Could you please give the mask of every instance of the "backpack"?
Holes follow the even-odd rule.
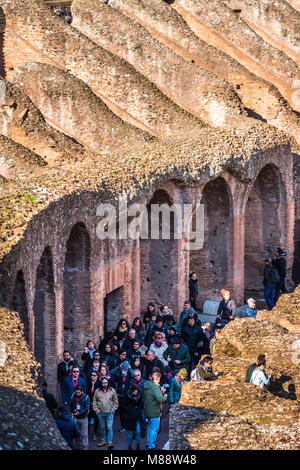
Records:
[[[278,284],[276,283],[280,282],[280,278],[278,270],[274,267],[272,267],[271,274],[271,280],[272,284]]]

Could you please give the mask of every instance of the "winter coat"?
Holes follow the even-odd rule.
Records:
[[[160,347],[154,343],[152,344],[151,345],[149,349],[150,350],[154,351],[156,353],[156,357],[162,362],[164,366],[168,365],[168,362],[164,359],[163,355],[164,351],[168,348],[168,345],[164,340],[162,344]]]
[[[197,315],[197,319],[199,317],[193,308],[192,306],[189,310],[183,309],[180,314],[179,321],[179,323],[178,328],[180,333],[182,328],[185,319],[187,319],[189,313],[193,313]]]
[[[168,347],[164,353],[163,356],[167,361],[168,356],[170,356],[171,360],[169,363],[170,368],[174,370],[178,370],[184,368],[188,369],[188,366],[191,359],[190,354],[188,349],[186,345],[181,344],[178,349],[174,349],[172,345],[168,346]],[[180,364],[173,363],[176,359],[177,360],[181,361]]]
[[[101,355],[101,361],[105,360],[108,364],[109,370],[111,370],[118,366],[118,356],[115,354],[103,353],[105,354]]]
[[[54,409],[55,411],[58,407],[58,406],[57,402],[53,394],[45,391],[47,390],[42,390],[42,395],[45,401],[47,407],[50,411],[53,417],[54,415]]]
[[[116,389],[118,396],[126,396],[130,385],[130,382],[133,376],[131,369],[128,369],[127,374],[128,375],[124,376],[120,367],[119,367],[111,371],[111,372],[116,388]]]
[[[95,351],[96,353],[97,349],[95,347],[92,351],[84,352],[81,357],[82,361],[84,361],[83,370],[85,373],[92,367],[93,361],[93,356]]]
[[[80,437],[80,431],[78,427],[78,426],[69,413],[62,413],[59,418],[55,421],[61,434],[66,441],[68,445],[72,450],[73,448],[73,444],[72,442],[73,438],[77,438]]]
[[[189,297],[191,301],[195,300],[198,294],[198,287],[197,280],[189,279],[189,291],[190,297]]]
[[[64,405],[68,407],[70,406],[70,401],[72,396],[75,391],[75,388],[76,384],[73,385],[72,377],[70,376],[65,378],[62,384],[61,390],[62,394],[62,400]],[[82,387],[85,394],[87,392],[86,381],[81,377],[79,377],[78,380],[77,385]]]
[[[94,395],[92,406],[94,410],[97,415],[100,413],[107,413],[111,412],[115,413],[118,408],[119,404],[119,403],[116,391],[111,387],[109,387],[106,393],[99,388],[96,391]]]
[[[136,431],[136,426],[138,421],[142,426],[143,420],[142,414],[143,406],[143,401],[140,391],[136,397],[134,396],[130,390],[129,390],[127,394],[126,398],[124,402],[124,426],[127,431]]]
[[[265,287],[269,285],[273,284],[272,279],[272,265],[268,264],[266,264],[264,270],[264,275],[263,284]]]
[[[169,400],[170,404],[178,403],[180,399],[181,395],[182,386],[177,382],[176,377],[173,377],[170,384]]]
[[[142,357],[142,362],[144,363],[145,367],[145,378],[147,381],[152,374],[152,371],[154,367],[159,367],[162,376],[163,375],[165,374],[164,366],[161,360],[160,360],[156,357],[151,361],[150,361],[144,357]]]
[[[286,261],[285,257],[281,256],[277,258],[276,257],[273,261],[272,259],[272,265],[277,269],[281,280],[285,279],[286,275]]]
[[[76,417],[76,419],[82,419],[86,418],[89,412],[90,402],[89,396],[84,393],[79,400],[76,396],[76,392],[74,392],[71,398],[70,403],[70,409],[73,414],[75,414],[78,410],[79,413]],[[79,410],[77,409],[77,404],[78,406],[79,404],[80,408]]]
[[[62,384],[63,380],[68,376],[69,367],[67,362],[63,360],[63,361],[58,364],[57,369],[57,379],[60,384]],[[71,360],[73,360],[72,357]]]
[[[196,352],[200,350],[203,346],[205,339],[205,337],[202,328],[196,325],[195,323],[193,327],[192,328],[189,324],[185,324],[182,329],[181,336],[182,338],[185,342],[190,352]],[[198,345],[200,341],[203,343],[199,345],[198,347]]]
[[[145,416],[149,418],[154,418],[162,416],[162,403],[167,401],[167,394],[162,393],[159,385],[157,385],[152,381],[146,381],[144,387],[144,410]]]
[[[233,299],[225,300],[223,298],[219,305],[217,313],[217,318],[219,317],[223,320],[229,322],[230,320],[229,316],[235,317],[236,313],[236,305],[234,300]]]
[[[132,378],[130,382],[130,388],[134,385],[139,387],[142,399],[143,401],[144,399],[144,386],[146,382],[146,381],[147,380],[141,379],[139,383],[136,383],[134,378]]]
[[[193,381],[209,381],[214,380],[218,377],[212,372],[212,369],[205,366],[204,365],[202,361],[201,361],[198,366],[193,372],[192,370],[191,379]]]

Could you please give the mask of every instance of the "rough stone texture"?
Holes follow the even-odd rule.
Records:
[[[300,99],[294,88],[299,88],[299,69],[295,63],[282,52],[265,42],[244,22],[231,11],[222,1],[218,0],[210,1],[208,10],[205,0],[177,0],[171,6],[183,17],[191,28],[198,36],[240,62],[252,72],[276,86],[281,93],[295,110],[300,111]]]
[[[232,449],[299,449],[298,419],[299,415],[300,378],[299,372],[300,354],[300,287],[294,293],[283,296],[276,307],[272,312],[259,312],[256,319],[237,319],[223,329],[214,354],[214,369],[223,372],[223,376],[212,382],[189,382],[184,385],[179,405],[172,407],[170,415],[170,449],[192,449],[197,450]],[[267,359],[267,373],[271,371],[276,380],[267,392],[251,384],[243,383],[247,367],[256,360],[257,355],[265,352]]]
[[[43,399],[39,398],[38,391],[39,365],[29,351],[24,337],[22,324],[17,313],[5,308],[0,308],[0,342],[5,345],[7,357],[5,363],[0,365],[0,450],[50,450],[69,449],[61,435]]]

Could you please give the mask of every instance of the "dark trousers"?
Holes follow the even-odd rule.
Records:
[[[285,293],[287,293],[285,282],[285,278],[284,278],[280,280],[280,282],[275,285],[274,302],[276,303],[280,295],[280,292]]]
[[[93,430],[94,434],[97,434],[98,429],[99,425],[99,420],[97,415],[93,409],[90,409],[89,416],[88,414],[89,422],[92,418],[94,419]]]

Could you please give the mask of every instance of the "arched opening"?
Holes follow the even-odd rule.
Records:
[[[201,203],[204,205],[204,247],[200,250],[194,250],[190,251],[190,271],[196,272],[198,279],[199,293],[197,299],[197,307],[201,309],[205,300],[219,300],[219,290],[223,287],[227,287],[231,288],[229,276],[229,261],[232,254],[231,243],[231,206],[227,184],[221,176],[215,180],[207,183],[203,191]]]
[[[77,223],[72,229],[67,243],[63,277],[64,295],[64,347],[70,351],[78,359],[82,353],[82,349],[89,338],[89,333],[91,328],[90,317],[90,238],[84,223]]]
[[[5,78],[5,71],[4,52],[4,34],[6,26],[6,21],[4,13],[2,8],[0,6],[0,76],[4,78]]]
[[[250,192],[247,203],[245,213],[245,290],[250,291],[263,291],[264,258],[273,256],[275,249],[284,243],[286,236],[286,197],[283,183],[279,172],[277,168],[269,164],[264,167],[259,174]]]
[[[23,273],[21,269],[17,273],[16,279],[14,287],[12,302],[12,308],[18,312],[21,320],[23,324],[24,332],[24,337],[29,345],[29,320],[27,308],[26,294],[25,283]]]
[[[141,301],[145,307],[149,302],[153,302],[159,306],[165,303],[169,304],[176,312],[178,299],[178,256],[177,252],[178,248],[178,243],[174,236],[174,213],[170,210],[170,215],[166,215],[164,220],[160,212],[157,222],[159,233],[159,239],[154,239],[151,236],[151,211],[153,215],[153,204],[161,205],[166,204],[169,208],[173,203],[167,192],[163,190],[157,190],[150,201],[147,206],[148,214],[148,240],[141,240]],[[170,235],[169,239],[162,239],[162,226],[165,219],[170,229]]]
[[[42,373],[51,389],[55,391],[56,375],[56,332],[55,309],[55,301],[54,282],[52,257],[50,247],[46,247],[43,253],[36,271],[35,296],[33,305],[34,319],[34,351],[37,361],[41,363]]]

